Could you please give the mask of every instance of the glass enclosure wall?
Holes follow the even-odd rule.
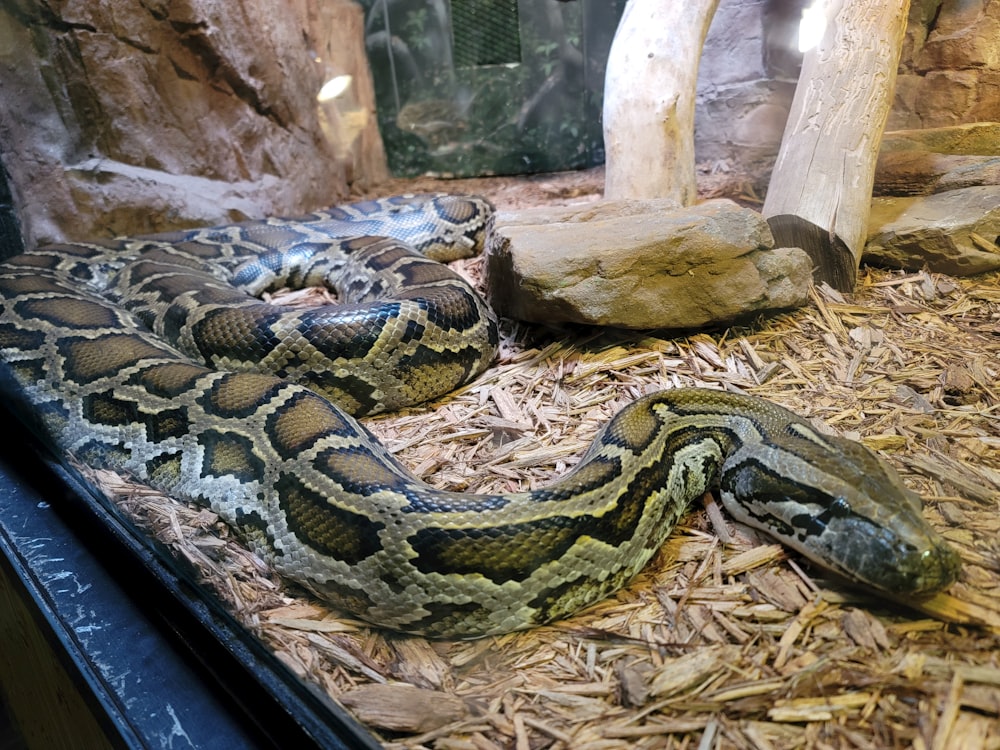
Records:
[[[528,173],[581,168],[604,162],[601,116],[605,64],[613,35],[626,0],[366,0],[366,46],[374,77],[379,123],[392,171],[400,177],[429,173],[463,176]]]

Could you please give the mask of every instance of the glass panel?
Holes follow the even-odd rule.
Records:
[[[366,45],[374,77],[380,129],[393,173],[402,177],[428,173],[459,176],[544,172],[586,167],[604,162],[601,120],[604,69],[610,44],[626,0],[366,0]]]

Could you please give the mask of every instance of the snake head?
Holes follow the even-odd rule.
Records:
[[[765,531],[823,567],[853,581],[895,595],[928,595],[945,589],[957,580],[961,564],[958,554],[922,517],[920,497],[906,488],[893,468],[865,446],[846,439],[813,433],[807,438],[786,435],[788,451],[780,443],[768,449],[774,453],[769,461],[738,460],[738,451],[723,467],[719,493],[726,508],[738,520]]]

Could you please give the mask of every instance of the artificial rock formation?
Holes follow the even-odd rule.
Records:
[[[1000,186],[976,186],[925,196],[885,198],[877,198],[873,201],[864,260],[873,265],[914,270],[925,268],[935,272],[961,276],[1000,270]]]
[[[1000,58],[996,41],[1000,36],[1000,4],[987,0],[911,0],[908,29],[896,85],[895,102],[887,127],[892,130],[907,128],[928,128],[1000,119],[1000,98],[996,93],[1000,84]]]
[[[884,137],[876,177],[876,193],[869,222],[864,258],[868,263],[896,268],[928,270],[955,275],[971,275],[1000,269],[1000,122],[982,122],[957,126],[887,132]]]
[[[1000,185],[1000,155],[992,156],[956,154],[941,154],[923,151],[883,151],[879,157],[873,194],[893,196],[924,195],[980,185]]]
[[[804,2],[789,0],[721,0],[708,34],[699,70],[695,141],[697,162],[704,169],[710,169],[714,186],[728,178],[736,189],[750,185],[757,194],[763,194],[777,153],[802,58],[797,49],[799,23]],[[996,41],[1000,36],[1000,3],[983,0],[911,0],[894,98],[887,125],[888,130],[924,128],[1000,119],[1000,57]]]
[[[922,195],[978,185],[1000,185],[1000,122],[978,122],[954,126],[946,126],[914,130],[901,130],[886,132],[882,139],[875,181],[875,194],[893,196]]]
[[[0,5],[0,150],[26,243],[130,234],[277,214],[302,213],[344,198],[351,180],[377,181],[385,172],[363,43],[362,8],[349,0],[291,0],[278,7],[264,0],[102,0],[84,3],[50,3],[39,0],[16,0]],[[324,81],[339,73],[354,76],[353,102],[348,112],[316,100]]]
[[[490,303],[500,315],[533,322],[550,323],[571,322],[627,328],[688,330],[729,324],[756,314],[797,307],[807,302],[812,275],[812,263],[802,249],[774,248],[770,230],[760,215],[724,199],[675,210],[670,199],[656,200],[609,200],[580,207],[537,208],[497,214],[487,242],[487,284]]]

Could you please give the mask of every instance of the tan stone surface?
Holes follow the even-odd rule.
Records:
[[[887,131],[883,136],[881,147],[882,153],[905,151],[924,151],[942,154],[957,155],[981,155],[996,156],[1000,155],[1000,122],[975,122],[952,126],[943,126],[930,128]]]
[[[384,162],[374,123],[371,87],[363,51],[361,7],[347,0],[319,4],[311,0],[297,0],[277,6],[264,0],[117,1],[46,3],[24,0],[0,8],[0,147],[27,243],[154,231],[188,225],[303,212],[344,198],[350,177],[378,178],[378,165]],[[340,71],[355,76],[354,131],[328,127],[341,113],[320,111],[315,97],[325,79]],[[357,154],[363,140],[367,154]]]
[[[927,267],[930,271],[960,276],[966,276],[1000,269],[1000,186],[979,186],[948,191],[934,195],[915,197],[877,198],[873,201],[864,260],[875,265],[916,270]]]
[[[670,210],[670,201],[603,201],[582,207],[529,209],[498,214],[487,245],[487,285],[490,302],[500,315],[536,322],[572,322],[637,329],[650,328],[693,329],[728,323],[761,312],[799,306],[807,300],[812,267],[805,253],[797,249],[773,249],[769,228],[757,213],[725,200],[716,200],[683,209]]]

